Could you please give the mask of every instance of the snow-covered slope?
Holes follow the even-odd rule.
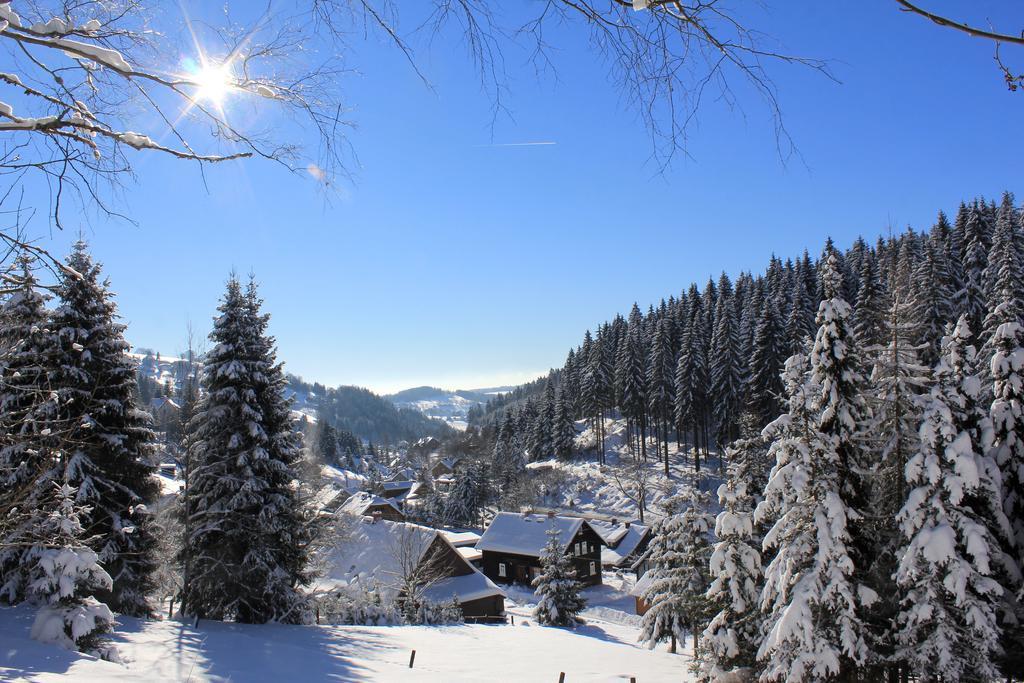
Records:
[[[122,666],[35,642],[28,636],[35,613],[27,607],[0,608],[0,680],[28,680],[41,683],[71,680],[86,683],[129,681],[233,681],[251,683],[289,681],[442,681],[453,683],[487,681],[557,681],[563,671],[568,682],[621,682],[633,677],[644,683],[688,681],[689,656],[649,650],[636,644],[637,631],[634,626],[593,619],[575,631],[535,625],[526,610],[520,610],[514,625],[403,626],[399,627],[244,625],[204,621],[195,629],[177,621],[145,621],[123,617],[113,639],[124,662]],[[409,668],[410,651],[416,650],[415,667]]]
[[[398,407],[416,410],[430,417],[442,420],[461,431],[466,428],[468,412],[473,407],[483,405],[494,396],[512,389],[512,387],[499,387],[469,390],[446,390],[434,387],[423,386],[405,390],[385,397]]]

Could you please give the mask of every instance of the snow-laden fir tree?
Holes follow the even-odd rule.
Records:
[[[101,596],[115,611],[136,616],[148,615],[152,610],[149,600],[155,586],[153,575],[156,570],[156,531],[147,506],[157,498],[158,489],[149,460],[154,447],[150,416],[135,403],[135,366],[126,354],[129,349],[108,284],[100,279],[100,266],[91,259],[84,242],[76,243],[67,261],[70,270],[62,271],[57,293],[60,301],[51,321],[59,346],[52,383],[58,395],[60,421],[68,427],[62,438],[68,443],[68,482],[76,490],[77,502],[88,508],[81,521],[93,541],[101,563],[113,580],[112,593]]]
[[[189,428],[188,447],[192,466],[183,505],[185,535],[182,553],[184,568],[183,610],[204,618],[259,623],[273,619],[298,620],[298,588],[310,581],[307,570],[309,522],[298,496],[293,467],[302,452],[284,396],[283,374],[275,359],[273,340],[265,335],[266,317],[261,314],[254,290],[244,295],[237,278],[231,277],[209,339],[215,343],[204,364],[202,382],[205,390]]]
[[[911,342],[915,332],[908,304],[904,304],[898,291],[893,290],[888,314],[884,326],[887,343],[866,348],[865,352],[873,362],[869,396],[873,416],[872,425],[866,437],[867,444],[876,455],[871,475],[870,502],[865,512],[864,526],[868,531],[872,562],[867,574],[867,583],[880,597],[868,614],[871,639],[873,675],[881,677],[884,669],[892,670],[900,665],[895,655],[895,616],[899,606],[899,597],[892,589],[892,578],[899,560],[899,551],[903,544],[903,537],[895,518],[907,499],[907,488],[904,474],[907,461],[919,450],[919,429],[922,413],[922,396],[929,382],[929,370],[918,362],[917,347]]]
[[[733,298],[724,291],[720,294],[716,307],[716,317],[714,331],[711,342],[710,379],[712,389],[713,411],[716,441],[720,448],[730,443],[739,436],[739,429],[743,383],[743,361],[740,355],[739,328],[735,315]]]
[[[554,626],[575,626],[579,614],[586,606],[586,600],[581,594],[582,585],[576,580],[576,573],[571,559],[566,552],[558,529],[552,528],[547,531],[548,540],[541,555],[541,572],[532,582],[538,599],[533,614],[539,624]]]
[[[928,367],[932,367],[937,362],[945,326],[951,322],[953,301],[955,290],[944,245],[933,240],[926,246],[923,257],[914,272],[911,306],[911,315],[915,331],[914,344],[921,347],[920,361]]]
[[[977,403],[980,382],[973,371],[974,355],[967,318],[964,314],[943,341],[942,356],[934,371],[934,384],[927,400],[920,432],[920,449],[908,462],[905,475],[911,490],[898,519],[906,541],[896,576],[901,596],[898,630],[899,658],[925,681],[989,681],[998,676],[994,662],[999,640],[997,612],[1004,590],[995,577],[1000,560],[999,541],[991,528],[1006,525],[998,498],[998,469],[986,451],[985,434],[978,428],[981,420]]]
[[[645,353],[643,320],[638,307],[635,303],[629,317],[629,321],[625,338],[619,346],[615,364],[615,383],[618,403],[621,413],[627,420],[627,425],[631,435],[643,433],[647,408],[645,393]],[[639,449],[646,453],[646,443],[644,439],[639,439]]]
[[[552,441],[554,453],[558,458],[567,459],[572,455],[575,443],[576,434],[571,403],[566,390],[558,390],[556,398],[554,417],[552,428]]]
[[[713,578],[706,595],[710,608],[719,610],[704,631],[701,652],[700,680],[712,682],[720,680],[732,671],[752,673],[756,663],[756,655],[762,637],[759,604],[763,581],[763,567],[759,551],[760,539],[755,532],[753,513],[755,499],[750,487],[753,472],[750,463],[741,460],[730,467],[729,479],[718,488],[718,496],[722,509],[715,521],[715,536],[717,540],[710,558],[709,571]]]
[[[984,209],[976,202],[962,213],[962,226],[960,226],[961,216],[958,216],[958,227],[961,227],[961,258],[964,274],[964,286],[955,310],[968,316],[968,325],[972,331],[980,330],[985,316],[986,302],[985,279],[984,274],[992,241],[991,229],[984,213]]]
[[[1024,332],[1019,322],[1007,322],[998,327],[992,339],[993,353],[990,370],[993,381],[993,400],[990,413],[992,425],[992,453],[1000,472],[1002,483],[1002,508],[1008,520],[1009,532],[1002,544],[1010,558],[1011,570],[1005,573],[1002,647],[1004,654],[1001,664],[1004,676],[1016,678],[1024,677],[1024,583],[1020,580],[1024,572]]]
[[[18,281],[0,306],[0,601],[15,603],[24,599],[26,564],[23,558],[27,535],[40,523],[38,515],[43,499],[49,495],[54,463],[50,446],[59,432],[54,413],[56,405],[52,400],[50,377],[56,354],[55,336],[51,332],[45,294],[40,290],[32,269],[32,260],[22,257]]]
[[[97,591],[110,591],[112,584],[111,576],[99,565],[97,554],[84,543],[85,534],[80,517],[89,511],[76,502],[76,492],[64,479],[61,483],[50,481],[51,490],[42,502],[40,525],[32,530],[33,540],[23,559],[29,568],[27,587],[28,599],[40,607],[30,633],[35,640],[59,645],[70,650],[78,650],[106,659],[117,660],[116,651],[104,637],[113,630],[114,617],[109,607],[93,596]]]
[[[674,358],[671,346],[671,321],[667,318],[662,318],[657,322],[649,353],[646,374],[646,390],[648,406],[658,443],[664,446],[664,472],[669,477],[668,441],[674,406],[675,370]]]
[[[782,383],[779,378],[780,371],[785,359],[785,341],[777,307],[771,299],[766,299],[763,304],[754,334],[752,351],[750,357],[747,384],[747,409],[757,424],[765,425],[779,415],[781,408]]]
[[[849,305],[838,296],[843,281],[835,259],[829,255],[820,274],[825,297],[817,315],[819,328],[809,360],[800,353],[787,360],[784,378],[790,409],[765,430],[772,440],[769,456],[776,462],[755,519],[776,521],[764,539],[764,550],[777,552],[765,571],[765,586],[760,599],[768,630],[757,655],[764,667],[762,680],[808,681],[851,675],[869,659],[862,610],[872,602],[875,594],[857,580],[859,556],[853,526],[861,520],[864,490],[856,472],[864,470],[856,436],[866,423],[867,410],[863,403],[863,381],[853,353],[857,348],[849,325]]]
[[[706,596],[711,580],[708,569],[711,551],[710,535],[715,524],[714,516],[708,512],[708,494],[693,489],[675,495],[664,503],[668,515],[658,524],[656,533],[649,547],[650,551],[647,587],[640,597],[648,606],[648,611],[642,616],[640,641],[653,648],[659,643],[669,639],[671,652],[676,652],[677,641],[683,640],[688,632],[694,636],[694,646],[696,651],[699,633],[704,630],[713,610]]]

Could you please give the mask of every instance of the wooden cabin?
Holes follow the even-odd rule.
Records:
[[[499,512],[476,545],[481,554],[481,563],[484,574],[493,581],[500,583],[517,583],[529,586],[541,571],[541,556],[548,541],[547,530],[556,528],[565,553],[572,558],[577,580],[584,585],[597,585],[602,583],[601,564],[602,539],[585,519],[557,516],[551,513],[543,515]]]

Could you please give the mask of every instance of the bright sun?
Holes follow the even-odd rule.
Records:
[[[198,85],[195,95],[195,100],[203,100],[218,106],[222,104],[225,97],[232,87],[233,78],[228,64],[218,64],[208,63],[203,65],[193,77]]]

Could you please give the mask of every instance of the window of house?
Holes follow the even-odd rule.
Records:
[[[587,543],[586,541],[582,541],[580,545],[581,545],[582,553],[585,554],[588,552],[588,548]]]
[[[504,563],[498,563],[498,573],[499,577],[507,577],[506,564]]]
[[[580,543],[577,542],[575,545],[575,552],[576,556],[581,554]]]
[[[596,574],[596,563],[592,560],[589,564],[590,575],[592,576]]]

